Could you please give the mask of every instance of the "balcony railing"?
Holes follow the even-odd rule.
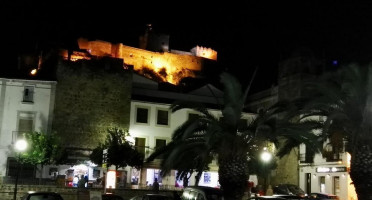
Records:
[[[28,133],[30,131],[12,131],[12,144],[13,144],[18,140],[16,139],[23,138],[24,138],[24,134]]]

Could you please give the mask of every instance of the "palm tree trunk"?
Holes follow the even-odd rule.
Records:
[[[356,148],[352,156],[352,158],[350,170],[350,175],[354,185],[359,200],[372,200],[372,189],[371,191],[372,185],[372,152],[370,147],[366,145],[363,146],[359,148]]]
[[[246,158],[243,156],[239,157],[234,156],[219,159],[219,181],[221,185],[224,195],[225,200],[241,200],[244,195],[248,178],[248,167],[246,162]]]

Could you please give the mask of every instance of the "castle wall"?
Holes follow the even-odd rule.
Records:
[[[167,81],[172,83],[177,84],[180,79],[187,76],[194,77],[194,71],[201,71],[202,67],[202,58],[191,55],[181,55],[165,52],[154,52],[132,47],[121,44],[112,44],[108,42],[102,41],[88,41],[84,39],[79,39],[78,43],[81,49],[87,49],[92,55],[99,56],[109,56],[117,58],[123,58],[125,65],[133,65],[134,70],[138,71],[144,68],[151,69],[157,73]]]
[[[75,62],[62,61],[58,64],[57,73],[57,79],[58,83],[57,88],[55,106],[55,117],[53,123],[53,131],[55,131],[61,136],[68,147],[91,148],[96,146],[105,139],[107,133],[107,129],[113,127],[124,128],[128,128],[129,122],[130,103],[132,78],[131,72],[122,69],[123,64],[121,59],[111,59],[109,60],[82,60]]]

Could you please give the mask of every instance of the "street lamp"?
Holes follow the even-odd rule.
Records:
[[[268,161],[269,163],[272,158],[272,157],[271,153],[268,152],[267,147],[264,147],[263,151],[264,150],[261,154],[261,158],[263,162],[264,168],[264,173],[267,173],[265,174],[264,175],[264,190],[266,193],[267,187],[267,182],[266,182],[268,178],[267,167],[267,165]]]
[[[16,200],[17,192],[17,187],[18,181],[21,165],[20,156],[21,158],[21,153],[25,151],[27,148],[28,144],[25,139],[20,139],[18,140],[17,140],[14,146],[15,147],[15,151],[18,152],[18,163],[16,177],[14,191],[14,196],[13,200]]]

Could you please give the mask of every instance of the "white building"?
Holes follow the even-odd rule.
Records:
[[[306,146],[301,144],[300,149],[299,172],[299,185],[305,192],[310,193],[321,193],[334,194],[340,197],[340,200],[353,200],[357,199],[356,193],[349,174],[350,162],[350,155],[342,151],[336,151],[336,149],[331,147],[329,143],[325,147],[326,152],[324,157],[322,154],[316,154],[312,162],[311,157],[306,155]]]
[[[158,90],[158,83],[140,76],[134,74],[133,82],[131,108],[129,133],[131,134],[132,141],[140,152],[141,150],[147,158],[155,148],[163,146],[170,142],[173,131],[191,116],[196,113],[191,110],[182,109],[172,114],[169,109],[171,104],[176,100],[183,100],[199,102],[210,106],[210,112],[217,116],[222,116],[220,110],[216,109],[218,104],[223,103],[223,92],[209,84],[205,85],[200,88],[187,93],[181,93]],[[160,160],[156,160],[150,164],[146,164],[140,172],[127,168],[125,173],[129,176],[127,182],[135,182],[140,186],[144,186],[152,184],[155,178],[161,179],[159,173]],[[201,185],[215,187],[219,187],[218,178],[218,167],[214,162],[210,167],[211,171],[203,174],[199,183]],[[174,170],[170,176],[160,180],[161,186],[173,188],[176,184],[175,178],[176,172]],[[246,118],[246,124],[253,115],[247,114],[242,118]],[[194,184],[195,178],[193,175],[190,180],[190,184]],[[176,183],[182,187],[182,182]]]
[[[27,80],[15,79],[10,79],[0,78],[0,159],[0,177],[4,176],[8,176],[15,172],[15,166],[16,162],[14,158],[13,147],[14,142],[26,132],[35,131],[46,133],[50,133],[52,123],[55,97],[56,81]],[[29,169],[30,176],[34,175],[32,170]],[[23,171],[27,172],[27,166]]]

